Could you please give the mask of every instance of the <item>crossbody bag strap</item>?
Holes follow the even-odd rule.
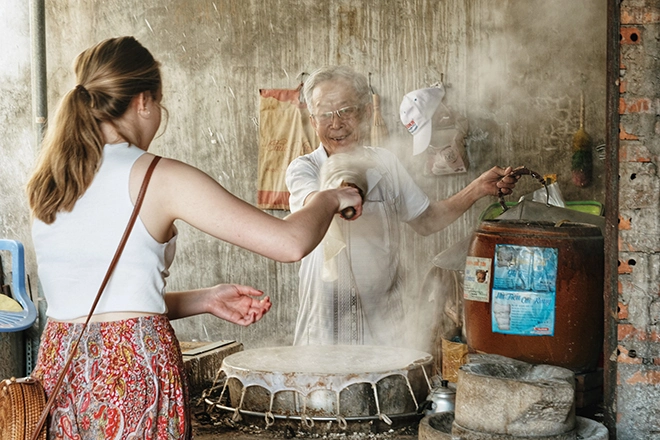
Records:
[[[79,344],[104,290],[120,257],[137,218],[152,174],[154,169],[161,157],[155,155],[146,173],[134,206],[132,213],[116,251],[98,291],[87,318],[82,327],[80,334],[75,341],[70,352],[66,363],[47,402],[34,431],[31,437],[32,440],[36,440],[47,419],[49,412],[53,405],[58,392],[62,386],[64,378],[74,357]]]

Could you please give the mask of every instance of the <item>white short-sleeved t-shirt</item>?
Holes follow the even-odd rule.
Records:
[[[324,262],[323,243],[301,261],[299,286],[300,306],[294,339],[294,344],[321,344],[354,343],[389,345],[393,344],[393,333],[397,333],[402,323],[403,311],[400,291],[399,248],[401,223],[415,219],[428,208],[430,201],[424,192],[419,188],[394,154],[382,148],[374,147],[363,147],[373,166],[367,172],[368,188],[363,206],[363,215],[355,221],[339,221],[347,247],[337,256],[345,269],[338,282],[324,282],[321,275]],[[309,193],[320,190],[321,168],[328,156],[322,146],[312,153],[295,159],[287,168],[286,181],[290,196],[291,212],[299,211]],[[357,340],[341,336],[343,325],[342,314],[350,315],[351,301],[358,300],[361,311],[356,323],[350,325],[359,327]],[[342,298],[349,296],[348,305],[342,307]]]

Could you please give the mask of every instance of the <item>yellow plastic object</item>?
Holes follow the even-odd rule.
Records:
[[[565,201],[565,207],[573,210],[594,215],[602,216],[604,209],[602,203],[595,201]],[[503,210],[499,203],[493,203],[483,211],[479,218],[479,221],[488,220],[496,218],[503,213]],[[506,202],[506,206],[511,207],[516,206],[518,202]]]
[[[23,310],[22,306],[18,302],[11,298],[5,295],[0,294],[0,310],[6,311],[17,312],[22,312]]]

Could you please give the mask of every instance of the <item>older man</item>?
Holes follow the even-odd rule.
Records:
[[[359,150],[369,165],[362,217],[352,222],[338,222],[345,245],[336,256],[336,277],[330,281],[322,275],[327,260],[323,243],[301,261],[299,289],[300,304],[293,344],[358,344],[398,346],[402,344],[403,310],[399,261],[400,222],[408,223],[418,234],[427,235],[442,230],[464,213],[475,202],[485,195],[497,195],[498,185],[506,195],[515,184],[515,178],[505,177],[511,170],[494,167],[484,173],[458,193],[447,199],[432,202],[416,184],[394,154],[383,148],[363,146],[368,142],[367,128],[372,116],[370,88],[365,77],[346,66],[334,66],[316,70],[305,83],[303,93],[311,115],[311,123],[322,143],[317,150],[293,161],[287,169],[286,177],[292,211],[297,211],[321,189],[322,167],[331,155]]]

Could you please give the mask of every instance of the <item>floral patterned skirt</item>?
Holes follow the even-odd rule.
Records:
[[[179,344],[166,316],[150,316],[110,322],[89,323],[52,409],[49,427],[49,439],[191,439],[191,429],[185,372]],[[64,366],[73,344],[84,325],[49,321],[42,335],[37,365],[32,375],[40,379],[49,397]]]

